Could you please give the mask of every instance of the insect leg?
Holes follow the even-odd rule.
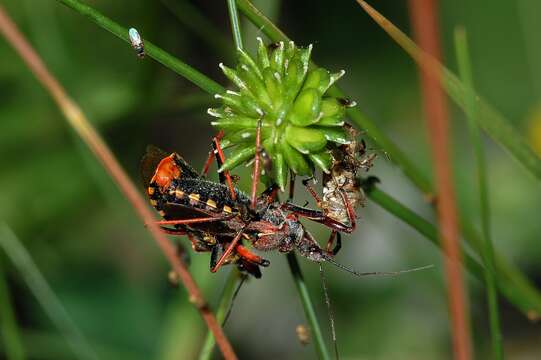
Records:
[[[265,203],[269,204],[273,203],[276,200],[279,189],[278,185],[274,183],[265,190],[263,192],[260,197],[261,199],[265,199]]]
[[[245,247],[239,244],[236,248],[238,255],[249,262],[266,267],[270,265],[269,261],[259,256],[254,254]]]
[[[205,177],[208,175],[209,168],[212,162],[213,157],[215,159],[219,169],[225,161],[225,156],[223,152],[221,147],[220,142],[224,135],[223,130],[220,130],[217,135],[213,138],[212,143],[213,150],[210,151],[208,157],[202,170],[201,175]],[[229,171],[219,172],[219,180],[222,184],[227,182],[227,184],[230,190],[233,201],[236,199],[236,193],[234,190],[233,183]]]
[[[342,245],[341,233],[335,230],[332,230],[331,234],[327,242],[326,250],[330,253],[332,248],[332,253],[334,255],[336,255],[339,251],[341,249]],[[332,247],[333,243],[335,243],[334,242],[336,238],[336,244],[333,249]]]
[[[292,171],[290,171],[290,178],[289,189],[289,193],[288,200],[293,200],[294,195],[295,181],[295,173]]]
[[[297,215],[322,224],[336,231],[349,233],[353,232],[354,228],[349,225],[339,222],[329,217],[323,212],[319,210],[310,209],[298,206],[289,202],[287,202],[281,205],[283,210],[289,211]]]
[[[318,207],[321,207],[321,201],[315,190],[313,188],[309,183],[313,178],[309,178],[311,179],[304,179],[303,178],[302,183],[306,188],[311,195],[316,201]]]
[[[346,208],[348,216],[348,220],[350,224],[349,226],[351,229],[350,233],[351,232],[355,231],[356,225],[356,214],[347,196],[344,192],[344,191],[340,190],[339,192],[343,202]]]
[[[183,229],[173,229],[161,226],[160,229],[163,233],[170,235],[186,235],[186,231]]]
[[[227,258],[232,252],[235,248],[241,237],[246,226],[244,226],[236,235],[225,251],[221,256],[215,265],[211,268],[211,272],[216,272],[223,264]]]

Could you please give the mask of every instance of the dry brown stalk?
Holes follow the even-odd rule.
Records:
[[[48,70],[39,56],[21,33],[2,7],[0,5],[0,31],[8,41],[15,49],[36,77],[50,94],[63,113],[70,125],[77,133],[101,162],[104,167],[119,187],[149,230],[158,245],[186,288],[189,294],[189,299],[196,307],[212,332],[225,359],[237,359],[234,351],[197,285],[189,272],[185,263],[178,255],[174,245],[170,242],[155,223],[154,217],[147,204],[125,172],[109,148],[88,120],[77,104],[70,99],[61,85]]]

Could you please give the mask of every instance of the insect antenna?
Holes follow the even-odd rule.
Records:
[[[325,261],[330,263],[335,266],[347,272],[359,277],[370,276],[395,276],[406,273],[424,270],[429,269],[435,266],[432,264],[420,267],[402,270],[397,271],[385,272],[378,272],[380,271],[372,272],[359,272],[352,269],[335,261],[329,256],[325,256]]]
[[[323,268],[322,263],[319,263],[320,275],[327,308],[328,311],[329,321],[332,337],[336,360],[339,360],[339,355],[337,342],[335,326],[334,319],[334,315],[331,304],[326,283],[326,281]]]
[[[226,323],[230,316],[233,308],[234,302],[242,286],[248,277],[247,275],[243,274],[241,274],[241,279],[234,292],[230,303],[226,314],[222,323],[222,327],[225,327]]]

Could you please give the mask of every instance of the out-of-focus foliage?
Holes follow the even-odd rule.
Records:
[[[194,358],[203,342],[205,328],[182,289],[173,289],[167,284],[167,266],[138,219],[96,161],[65,124],[58,110],[10,47],[0,39],[0,220],[7,222],[24,243],[65,306],[100,355],[105,359]],[[150,59],[139,60],[130,47],[53,0],[19,0],[4,5],[30,39],[53,72],[93,121],[134,179],[138,179],[137,167],[147,143],[177,151],[199,169],[208,152],[213,131],[206,110],[215,100]],[[280,2],[264,0],[299,47],[314,43],[313,60],[328,69],[346,69],[349,75],[341,81],[358,105],[429,174],[430,160],[419,100],[416,68],[407,56],[353,2],[298,1]],[[341,353],[348,358],[446,359],[450,350],[445,292],[439,270],[416,273],[391,279],[377,278],[361,280],[329,268],[330,295],[333,299]],[[452,36],[454,25],[463,24],[469,33],[476,88],[539,146],[539,110],[541,102],[541,53],[535,39],[541,27],[532,15],[541,13],[541,3],[535,1],[441,0],[442,34],[449,67],[455,69]],[[294,329],[305,320],[283,255],[268,254],[271,264],[260,281],[250,281],[242,290],[226,329],[241,358],[314,358],[313,347],[300,345]],[[541,198],[538,183],[496,146],[486,142],[495,246],[538,282],[541,254],[539,245]],[[228,84],[216,64],[231,61],[234,46],[229,36],[211,43],[185,25],[160,1],[95,0],[91,4],[121,24],[137,28],[142,35],[224,84]],[[346,239],[337,260],[361,270],[393,270],[440,262],[440,253],[420,239],[419,235],[371,203],[359,212],[359,229]],[[69,347],[49,321],[18,274],[3,260],[27,354],[32,358],[73,359]],[[452,107],[454,155],[460,210],[475,221],[477,212],[472,153],[463,113]],[[508,357],[539,356],[538,326],[530,324],[516,311],[503,302],[503,327]],[[419,193],[381,154],[372,173],[380,178],[384,189],[427,217],[431,212]],[[207,254],[191,254],[191,270],[212,303],[216,303],[228,269],[210,275]],[[478,283],[471,282],[470,295],[476,347],[482,359],[488,340],[486,301]],[[230,34],[225,2],[191,2],[223,34]],[[378,9],[403,29],[408,29],[406,1],[379,0]],[[326,313],[315,263],[302,262],[322,323],[326,324]],[[246,43],[254,42],[260,31],[244,25]],[[247,190],[250,180],[249,170],[239,170],[240,186]],[[328,235],[324,229],[310,226],[323,242]],[[223,53],[224,42],[232,52]]]

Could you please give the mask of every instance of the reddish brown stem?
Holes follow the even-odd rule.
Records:
[[[148,228],[156,242],[188,291],[190,300],[196,307],[212,332],[225,359],[237,359],[234,351],[209,307],[196,283],[191,276],[184,262],[178,255],[174,245],[168,240],[154,221],[154,217],[147,204],[103,140],[86,118],[76,103],[70,99],[63,88],[47,69],[41,59],[33,49],[0,5],[0,31],[8,41],[15,49],[36,77],[51,95],[65,116],[69,123],[96,156],[132,205],[144,223],[148,224]]]
[[[444,258],[448,290],[449,305],[453,337],[453,346],[455,359],[466,360],[471,358],[471,348],[470,331],[468,322],[467,291],[464,285],[461,270],[461,256],[459,246],[459,236],[456,205],[452,180],[453,176],[450,163],[448,132],[448,116],[446,99],[437,76],[441,75],[421,70],[420,76],[424,110],[427,119],[433,156],[437,194],[437,209],[440,233],[444,250],[448,256]],[[439,39],[438,12],[437,0],[409,0],[410,15],[416,40],[422,49],[437,59],[441,59],[441,51]]]
[[[228,246],[226,250],[222,255],[216,264],[211,270],[213,273],[217,271],[224,263],[227,258],[232,252],[233,250],[237,245],[243,233],[243,229],[241,229],[237,234],[230,244]]]

